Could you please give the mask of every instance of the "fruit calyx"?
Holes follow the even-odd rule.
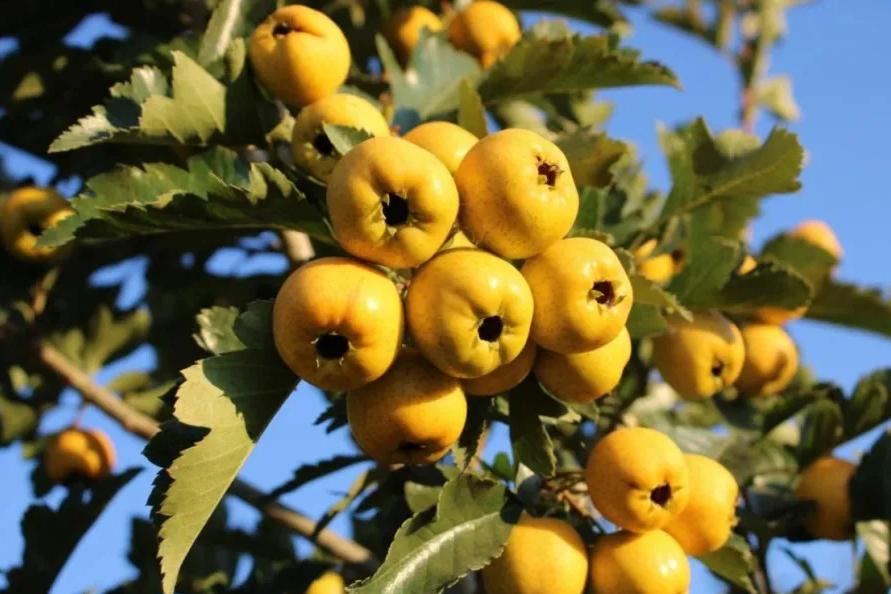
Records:
[[[555,164],[539,158],[537,170],[538,174],[539,183],[549,186],[551,188],[555,187],[557,179],[562,172],[559,166]]]
[[[608,307],[615,305],[618,301],[614,285],[611,281],[601,280],[593,283],[590,293],[592,298],[599,304]]]
[[[400,194],[393,192],[387,192],[382,201],[382,210],[385,222],[390,227],[399,227],[408,223],[410,215],[408,200]]]
[[[482,319],[477,331],[479,338],[488,342],[496,342],[500,337],[504,328],[504,324],[501,316],[493,315]]]
[[[650,500],[661,507],[666,507],[672,496],[672,491],[671,486],[667,483],[666,483],[651,490],[650,495]]]
[[[335,332],[329,332],[319,336],[314,342],[317,354],[322,360],[339,360],[343,358],[350,349],[350,344],[348,338]]]
[[[327,157],[333,156],[335,152],[335,148],[325,132],[321,130],[313,139],[311,143],[314,149],[321,155]]]

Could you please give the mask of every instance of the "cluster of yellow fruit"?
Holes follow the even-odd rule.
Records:
[[[784,390],[794,378],[798,369],[798,354],[795,344],[782,325],[803,315],[806,308],[792,310],[764,307],[757,310],[752,319],[743,324],[741,329],[716,310],[696,312],[693,320],[686,320],[677,315],[670,317],[668,333],[654,339],[653,362],[664,379],[683,397],[689,399],[706,398],[731,385],[735,385],[742,394],[757,396],[775,395]],[[648,240],[635,251],[639,272],[654,282],[664,283],[683,268],[683,257],[677,253],[652,254],[656,248],[656,240]],[[842,253],[841,246],[829,227],[821,221],[806,221],[791,231],[789,235],[817,246],[839,260]],[[755,259],[748,255],[736,273],[745,275],[757,266]]]
[[[72,480],[100,480],[110,475],[115,464],[116,456],[114,445],[105,433],[99,430],[86,430],[75,427],[70,427],[55,435],[48,443],[43,454],[43,468],[48,478],[55,483],[62,483]]]
[[[37,243],[39,236],[46,230],[56,225],[60,221],[73,213],[67,200],[50,188],[27,186],[14,191],[0,201],[0,241],[9,254],[21,260],[34,263],[50,261],[58,255],[58,248],[39,247]]]
[[[274,97],[292,106],[306,106],[331,95],[344,83],[349,73],[351,58],[349,43],[340,28],[326,14],[302,5],[289,5],[274,11],[253,31],[249,46],[249,56],[256,76]],[[472,55],[486,68],[517,43],[521,36],[521,28],[514,14],[502,4],[489,0],[480,0],[470,4],[459,13],[448,15],[448,38],[455,47]],[[444,29],[444,22],[435,13],[423,7],[414,6],[396,11],[383,25],[381,31],[402,63],[406,64],[424,29],[434,32]]]
[[[671,439],[657,431],[645,428],[623,428],[608,434],[592,449],[585,472],[591,501],[602,516],[620,529],[616,532],[598,537],[589,555],[581,538],[570,524],[555,518],[535,518],[524,514],[513,531],[501,556],[481,571],[488,594],[581,594],[589,577],[595,594],[625,594],[631,592],[685,592],[689,590],[690,572],[687,555],[701,555],[717,550],[726,542],[734,525],[738,486],[730,472],[717,462],[704,456],[684,454]]]

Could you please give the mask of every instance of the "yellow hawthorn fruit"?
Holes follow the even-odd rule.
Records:
[[[723,465],[708,457],[692,454],[684,454],[689,472],[690,495],[686,507],[665,526],[664,530],[676,540],[687,555],[699,556],[718,550],[726,543],[736,522],[736,504],[739,494],[739,488],[734,477]]]
[[[454,177],[460,164],[468,152],[478,141],[477,137],[463,128],[453,123],[442,121],[434,121],[419,125],[407,133],[403,138],[417,145],[435,155],[446,167]]]
[[[343,93],[325,97],[309,105],[301,110],[295,121],[292,138],[292,154],[296,165],[322,181],[327,181],[335,165],[340,157],[325,133],[323,126],[324,123],[346,126],[363,130],[372,136],[390,136],[390,130],[386,120],[377,108],[364,99],[355,95]]]
[[[623,531],[599,537],[595,542],[592,551],[590,568],[593,594],[688,594],[691,578],[688,559],[678,543],[664,531],[656,530],[642,534],[636,534]]]
[[[596,444],[590,455],[585,472],[590,496],[594,505],[604,517],[621,528],[634,532],[644,532],[661,528],[686,507],[690,492],[689,473],[683,453],[669,437],[656,430],[640,427],[618,429],[607,435]]]
[[[653,339],[653,362],[665,381],[685,399],[703,399],[712,395],[735,382],[739,376],[745,359],[745,350],[742,336],[738,327],[714,309],[694,312],[694,320],[688,321],[675,314],[668,319],[669,327],[666,333]]]
[[[442,373],[428,362],[422,355],[413,349],[402,349],[391,369],[379,379],[358,389],[348,392],[346,401],[348,422],[355,440],[365,453],[382,464],[426,464],[435,462],[445,455],[461,434],[466,420],[467,408],[466,400],[459,381]]]
[[[533,340],[529,339],[520,354],[511,361],[480,377],[463,380],[462,384],[466,394],[474,396],[492,396],[503,393],[519,385],[529,374],[536,360],[537,348]]]
[[[458,194],[452,177],[447,168],[431,153],[403,139],[395,137],[379,137],[366,140],[354,148],[338,162],[330,176],[326,195],[329,213],[335,236],[345,250],[356,257],[394,268],[413,268],[427,261],[442,245],[451,231],[458,212]]]
[[[343,578],[338,574],[332,571],[325,571],[320,577],[313,581],[305,592],[305,594],[344,594],[345,590],[345,586]]]
[[[278,9],[272,13],[254,30],[249,43],[249,55],[255,74],[266,89],[276,98],[290,105],[308,105],[335,92],[345,82],[350,66],[350,49],[346,38],[336,23],[323,13],[303,5],[289,5]]]
[[[758,263],[751,255],[746,255],[743,261],[738,268],[736,272],[739,275],[744,275],[750,272],[756,268]]]
[[[588,563],[586,548],[581,538],[569,523],[555,518],[535,518],[524,512],[512,530],[502,554],[481,571],[486,594],[582,594],[587,579]]]
[[[520,272],[509,263],[489,253],[475,249],[452,249],[439,254],[417,271],[409,286],[406,302],[406,312],[409,330],[415,346],[441,371],[458,378],[478,378],[514,360],[522,351],[528,340],[533,308],[532,293]]]
[[[676,272],[676,265],[674,255],[667,253],[652,255],[658,245],[657,239],[649,239],[632,252],[636,263],[637,271],[640,275],[656,283],[665,283],[671,279]]]
[[[299,377],[320,388],[328,390],[347,390],[359,387],[380,377],[390,367],[400,348],[403,332],[403,309],[399,292],[391,280],[382,272],[364,264],[345,258],[330,257],[318,259],[303,265],[291,274],[279,291],[273,307],[273,332],[275,344],[281,358]]]
[[[536,304],[532,327],[533,339],[544,349],[562,353],[575,353],[589,351],[604,345],[616,337],[624,326],[630,312],[633,300],[632,286],[621,262],[609,246],[595,239],[579,237],[560,240],[523,264],[522,273],[530,286]]]
[[[535,376],[550,393],[562,400],[580,403],[587,403],[606,395],[617,386],[631,355],[631,341],[627,329],[623,327],[615,338],[606,344],[593,350],[579,353],[565,354],[540,350],[534,369]]]
[[[410,6],[397,11],[382,25],[381,32],[403,66],[408,63],[414,48],[420,40],[421,34],[424,29],[433,32],[442,30],[443,26],[441,19],[432,11],[422,6]]]
[[[488,67],[509,50],[518,42],[522,34],[519,22],[511,11],[500,3],[489,0],[476,0],[454,17],[449,26],[448,34],[450,42],[458,49],[466,52],[477,58],[483,67]]]
[[[742,335],[745,347],[745,358],[743,368],[735,384],[742,393],[753,395],[773,395],[783,391],[794,378],[798,368],[798,357],[796,345],[792,339],[782,327],[768,324],[749,324],[742,327]]]
[[[452,249],[469,248],[475,248],[475,246],[460,229],[456,229],[441,246],[439,251],[447,251]]]
[[[13,256],[25,261],[40,262],[49,260],[58,254],[58,248],[37,247],[38,237],[46,230],[53,227],[60,221],[73,213],[68,201],[52,189],[31,186],[21,188],[12,192],[0,205],[0,238],[6,250]]]
[[[799,319],[804,316],[808,308],[804,306],[790,310],[778,307],[765,306],[757,309],[754,313],[754,317],[763,323],[778,326],[782,326],[792,321]]]
[[[69,428],[56,435],[48,444],[43,455],[43,464],[47,477],[56,484],[75,478],[98,480],[109,476],[116,462],[115,448],[106,434],[98,430],[85,430],[77,428]]]
[[[461,200],[460,219],[461,227],[473,242],[509,259],[527,258],[539,253],[564,236],[571,228],[578,212],[579,198],[566,158],[557,146],[534,132],[518,129],[505,129],[479,140],[464,157],[455,176]]]
[[[843,253],[842,247],[838,239],[828,224],[819,220],[810,220],[802,222],[789,233],[790,236],[804,240],[822,249],[830,254],[837,260],[841,260]]]
[[[851,504],[849,490],[849,483],[856,470],[856,466],[848,461],[827,456],[817,459],[804,469],[794,493],[795,499],[802,501],[812,501],[815,505],[815,509],[805,517],[805,526],[814,538],[833,540],[847,540],[853,536],[854,530],[851,514]]]

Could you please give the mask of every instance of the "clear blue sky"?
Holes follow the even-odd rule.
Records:
[[[837,274],[844,279],[888,288],[891,284],[888,180],[891,163],[888,141],[891,136],[891,74],[886,61],[891,52],[891,3],[875,0],[852,2],[825,0],[790,12],[790,39],[776,50],[770,72],[790,74],[803,118],[791,127],[800,134],[809,154],[802,193],[768,200],[754,230],[756,243],[809,217],[829,220],[845,246],[845,258]],[[640,149],[654,186],[668,188],[668,176],[656,139],[655,122],[676,124],[703,113],[715,132],[736,124],[738,86],[729,63],[696,41],[653,24],[635,12],[635,32],[627,43],[667,62],[679,75],[685,91],[643,88],[605,92],[603,97],[619,101],[608,131],[614,136],[635,142]],[[310,389],[302,388],[287,401],[247,463],[243,476],[262,487],[272,487],[287,478],[298,465],[352,449],[344,430],[329,436],[311,423],[322,410],[321,399]],[[149,467],[120,494],[81,543],[51,593],[74,594],[93,588],[107,589],[133,573],[126,559],[130,515],[147,515],[146,499],[155,470]],[[863,373],[891,364],[891,341],[808,322],[795,322],[790,328],[802,350],[804,360],[824,379],[836,381],[849,389]],[[23,546],[17,522],[32,499],[28,478],[31,464],[23,464],[19,447],[0,450],[0,468],[4,468],[4,488],[0,490],[0,569],[19,562]],[[356,473],[355,467],[314,483],[285,498],[286,503],[317,517],[344,491]],[[852,582],[851,547],[846,544],[809,544],[795,549],[813,561],[821,574],[842,588]],[[82,416],[82,424],[106,429],[117,445],[124,466],[145,465],[140,453],[143,444],[91,410]],[[52,173],[46,166],[0,145],[11,173],[17,177],[31,176],[45,182]],[[776,546],[770,556],[778,589],[787,591],[799,583],[801,575]],[[42,430],[51,432],[71,423],[79,398],[69,393],[60,409],[47,417]],[[152,367],[153,354],[143,349],[98,375],[103,382],[125,369]],[[74,43],[87,43],[109,27],[102,19],[92,19],[70,37]],[[693,594],[721,591],[703,570],[695,570]],[[240,504],[230,504],[235,523],[252,527],[257,515]],[[216,266],[237,273],[256,264],[230,257],[218,259]],[[855,458],[875,436],[841,448],[842,455]],[[505,447],[504,431],[491,442],[488,454]],[[759,134],[769,131],[769,119],[761,118]],[[340,519],[332,527],[345,533],[348,522]],[[139,283],[133,283],[126,292],[130,297],[139,293]],[[49,498],[56,503],[61,493],[57,489]]]

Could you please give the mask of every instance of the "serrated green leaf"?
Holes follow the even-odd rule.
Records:
[[[233,39],[250,33],[255,25],[264,17],[276,8],[275,0],[220,0],[216,5],[201,40],[201,44],[198,54],[198,62],[206,66],[222,58]]]
[[[832,449],[839,441],[843,434],[843,417],[839,404],[833,401],[824,399],[817,402],[807,408],[804,414],[801,433],[801,437],[797,454],[798,461],[803,466]]]
[[[781,128],[775,128],[760,148],[734,158],[727,157],[719,150],[709,129],[702,119],[697,119],[693,124],[674,132],[660,130],[660,140],[669,162],[673,183],[672,189],[656,223],[662,223],[673,217],[722,200],[757,200],[773,194],[794,192],[800,188],[799,178],[804,158],[804,152],[795,135]]]
[[[686,319],[692,319],[692,315],[687,309],[682,306],[677,297],[654,282],[644,277],[633,273],[630,277],[634,298],[634,304],[648,305],[655,306],[670,313],[678,313]]]
[[[57,508],[53,509],[43,503],[34,504],[26,511],[22,521],[22,532],[25,543],[22,565],[5,572],[8,594],[35,594],[49,592],[56,578],[80,540],[119,491],[138,473],[140,469],[131,469],[94,484],[87,494],[83,489],[72,489]]]
[[[239,315],[238,309],[234,307],[214,307],[202,309],[196,317],[200,331],[195,335],[195,339],[202,348],[211,354],[218,355],[234,351],[244,350],[245,346],[234,333],[234,324]]]
[[[149,442],[147,449],[153,462],[162,466],[150,497],[153,518],[159,528],[159,556],[165,594],[173,593],[181,565],[196,538],[238,473],[266,426],[296,385],[297,379],[280,360],[274,350],[244,349],[205,359],[182,372],[186,380],[178,389],[173,411],[174,420],[163,425],[161,431]]]
[[[832,280],[823,285],[815,297],[806,314],[808,318],[872,332],[891,338],[891,301],[883,296],[881,290],[861,287]]]
[[[657,335],[662,333],[667,329],[668,325],[667,321],[661,311],[660,307],[653,305],[647,305],[634,303],[625,326],[633,339],[637,339]]]
[[[533,471],[543,476],[552,476],[556,467],[556,459],[553,442],[540,418],[554,402],[541,388],[535,379],[531,377],[512,390],[509,405],[510,436],[516,461],[526,466]]]
[[[738,242],[716,237],[693,238],[688,245],[687,260],[683,270],[673,278],[668,288],[685,306],[704,306],[710,303],[727,283],[741,258],[742,247]]]
[[[861,379],[857,384],[850,398],[842,401],[842,405],[844,420],[844,436],[849,439],[861,434],[878,425],[886,419],[891,411],[891,369],[883,369],[872,373]]]
[[[768,240],[761,252],[761,259],[781,262],[791,267],[815,287],[821,286],[838,262],[833,255],[816,245],[801,238],[794,237],[787,234],[781,234]]]
[[[376,39],[378,54],[389,79],[396,111],[394,122],[400,129],[408,130],[421,121],[454,111],[459,106],[459,88],[465,79],[473,80],[478,76],[479,66],[472,57],[453,48],[441,34],[431,34],[426,31],[413,50],[408,67],[403,71],[392,51],[379,34]]]
[[[366,456],[358,455],[338,455],[333,457],[310,464],[303,465],[294,471],[292,478],[271,490],[268,494],[270,500],[276,499],[282,495],[292,492],[313,481],[367,460]]]
[[[8,398],[0,393],[0,446],[5,446],[30,434],[37,426],[39,419],[37,412],[29,403],[15,399]]]
[[[676,77],[668,68],[656,62],[641,62],[637,51],[615,46],[614,39],[606,35],[583,37],[572,33],[566,28],[561,31],[552,26],[540,26],[524,36],[513,48],[486,73],[479,86],[479,93],[484,103],[489,104],[541,94],[545,88],[548,94],[560,94],[602,88],[653,84],[679,86]]]
[[[555,144],[563,151],[569,163],[574,181],[579,186],[589,186],[599,188],[605,187],[613,181],[613,167],[630,149],[628,145],[592,128],[579,128],[561,135],[554,139]]]
[[[415,515],[401,526],[392,543],[383,564],[369,580],[349,588],[350,594],[399,594],[437,592],[454,583],[471,571],[480,569],[500,554],[521,511],[520,507],[511,499],[504,485],[463,473],[442,488],[435,511],[431,510]]]
[[[413,514],[417,514],[429,509],[435,505],[439,499],[442,490],[442,486],[434,485],[429,485],[407,481],[404,490],[406,503]]]
[[[484,434],[489,426],[489,417],[492,401],[487,397],[468,397],[468,405],[467,418],[461,434],[452,450],[456,466],[465,470],[471,464],[476,456]]]
[[[42,235],[39,242],[43,245],[58,246],[77,238],[104,239],[178,231],[203,231],[230,228],[272,228],[301,230],[315,237],[330,241],[330,235],[320,213],[282,172],[265,163],[248,163],[231,150],[218,147],[189,159],[185,169],[166,163],[147,163],[140,167],[120,166],[116,170],[93,177],[86,182],[87,191],[70,203],[76,212]]]
[[[744,275],[733,275],[725,285],[703,304],[733,313],[748,313],[765,306],[792,310],[809,304],[812,292],[809,283],[792,269],[774,262],[761,262],[755,269]]]
[[[742,537],[734,534],[722,548],[714,552],[698,557],[699,561],[703,563],[712,572],[749,594],[755,594],[759,591],[755,587],[752,579],[755,569],[755,559],[749,546]]]
[[[461,81],[459,88],[458,124],[479,138],[485,137],[488,133],[488,127],[485,108],[479,95],[469,79],[466,78]]]
[[[369,132],[363,129],[324,122],[322,124],[325,133],[337,152],[341,155],[345,155],[357,145],[373,136]]]
[[[130,313],[116,317],[108,306],[102,305],[84,329],[78,327],[55,333],[50,338],[50,342],[55,346],[71,361],[87,373],[93,373],[114,357],[122,355],[128,350],[136,347],[147,334],[152,321],[148,309],[140,308]]]

